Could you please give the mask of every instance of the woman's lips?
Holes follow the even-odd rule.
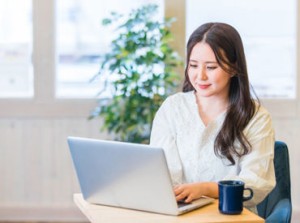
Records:
[[[198,85],[200,89],[207,89],[210,85],[211,84],[207,84],[203,85],[200,84]]]

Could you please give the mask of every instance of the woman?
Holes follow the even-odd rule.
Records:
[[[174,187],[174,191],[177,200],[183,200],[189,202],[202,196],[218,197],[218,181],[228,179],[245,181],[245,186],[253,189],[254,195],[252,199],[243,204],[255,212],[255,207],[275,187],[275,176],[273,163],[274,149],[274,133],[270,115],[258,102],[251,97],[246,62],[242,41],[239,34],[232,26],[222,23],[207,23],[196,29],[190,37],[187,46],[187,56],[183,91],[167,98],[156,113],[151,134],[150,145],[164,148]]]

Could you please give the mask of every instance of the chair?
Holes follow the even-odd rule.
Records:
[[[260,216],[266,220],[266,223],[270,222],[273,223],[290,223],[291,221],[292,210],[291,193],[290,173],[289,164],[289,157],[288,148],[285,143],[280,141],[275,142],[274,162],[276,181],[276,186],[266,198],[257,206],[258,214]]]

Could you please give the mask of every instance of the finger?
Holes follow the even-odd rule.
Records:
[[[174,191],[175,195],[179,195],[179,194],[183,193],[184,189],[185,188],[180,187],[176,187],[175,189],[174,187]]]
[[[187,195],[185,193],[181,193],[177,195],[176,198],[177,201],[184,200],[186,199]]]
[[[190,195],[185,199],[185,203],[189,203],[193,201],[194,200],[192,195]]]

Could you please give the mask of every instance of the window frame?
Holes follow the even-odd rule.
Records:
[[[33,117],[37,118],[48,117],[68,117],[73,118],[78,117],[88,117],[90,112],[97,105],[97,99],[81,99],[55,98],[55,82],[56,64],[57,60],[56,55],[57,54],[55,42],[56,31],[55,28],[55,1],[48,1],[32,0],[33,8],[33,58],[34,80],[34,98],[14,98],[0,99],[0,118],[24,118]],[[261,99],[262,104],[269,110],[273,117],[293,117],[300,116],[300,51],[299,47],[300,39],[300,23],[297,23],[297,32],[296,43],[297,47],[296,60],[296,90],[296,99]],[[174,46],[181,55],[185,54],[185,29],[185,1],[179,1],[165,0],[165,13],[167,17],[176,16],[178,21],[171,27],[175,38],[181,41],[174,41]],[[300,21],[300,4],[297,0],[297,20]]]

